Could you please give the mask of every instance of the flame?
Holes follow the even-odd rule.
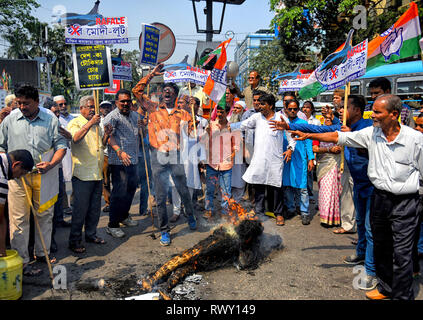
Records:
[[[254,215],[256,214],[253,212],[248,212],[238,203],[232,198],[230,198],[226,195],[222,195],[224,198],[228,203],[228,214],[229,220],[232,224],[237,225],[243,220],[258,220],[258,217]]]

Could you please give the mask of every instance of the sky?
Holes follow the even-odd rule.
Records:
[[[197,33],[195,23],[194,13],[191,0],[101,0],[99,7],[99,13],[107,17],[114,17],[123,16],[127,17],[129,34],[129,44],[123,44],[115,45],[114,48],[121,48],[125,50],[139,50],[138,43],[142,23],[158,22],[168,26],[173,32],[176,38],[176,47],[173,55],[164,63],[168,64],[181,62],[187,53],[189,57],[188,62],[191,63],[194,58],[197,40],[206,40],[206,35]],[[241,43],[248,33],[253,33],[260,29],[269,29],[270,22],[274,15],[270,10],[269,0],[247,0],[241,5],[231,5],[227,4],[221,34],[213,36],[213,41],[226,41],[225,35],[229,30],[235,34],[228,50],[228,60],[234,60],[234,54],[236,43]],[[95,0],[74,0],[70,1],[36,0],[41,6],[33,11],[33,15],[43,22],[54,23],[53,15],[64,8],[69,12],[84,14],[88,13],[94,5]],[[206,17],[203,11],[206,5],[206,1],[195,2],[196,6],[199,28],[206,29]],[[213,26],[215,30],[219,29],[223,3],[213,3]]]

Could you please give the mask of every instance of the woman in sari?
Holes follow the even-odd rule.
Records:
[[[340,165],[341,163],[341,147],[338,146],[332,143],[318,142],[313,142],[313,152],[317,154],[317,165],[316,169],[319,192],[318,204],[319,204],[320,221],[322,225],[328,227],[339,226],[341,222],[340,219],[340,196],[342,191]],[[331,125],[332,121],[330,117],[326,117],[324,125]]]

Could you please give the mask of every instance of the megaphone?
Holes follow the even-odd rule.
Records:
[[[234,61],[227,61],[226,67],[227,69],[227,83],[231,86],[232,86],[231,84],[233,80],[239,73],[239,65]]]

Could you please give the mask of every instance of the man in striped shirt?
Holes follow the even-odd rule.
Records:
[[[7,228],[5,218],[5,206],[7,198],[8,192],[8,180],[17,179],[31,171],[34,165],[33,159],[29,151],[20,149],[13,151],[7,154],[5,153],[0,153],[0,257],[6,257],[6,247],[5,243],[6,237],[6,232]]]

